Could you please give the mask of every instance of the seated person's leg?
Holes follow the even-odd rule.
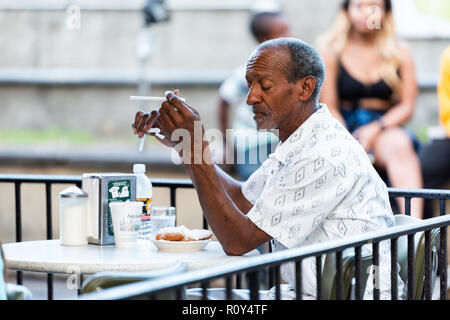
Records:
[[[415,151],[413,144],[409,136],[403,128],[392,128],[383,132],[378,136],[374,146],[375,160],[376,158],[375,166],[386,170],[390,182],[392,187],[397,188],[418,189],[423,187],[421,168],[418,156]],[[423,203],[423,199],[415,198],[411,200],[411,215],[422,219]],[[405,205],[403,199],[398,199],[398,205],[401,213],[405,213]]]

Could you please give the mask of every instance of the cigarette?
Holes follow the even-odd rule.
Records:
[[[159,97],[141,96],[130,96],[130,100],[135,101],[147,101],[158,102],[162,102],[167,101],[167,98],[165,97]],[[181,101],[185,102],[185,98],[179,98]]]

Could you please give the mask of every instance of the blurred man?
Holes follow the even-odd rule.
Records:
[[[228,148],[234,148],[236,155],[234,162],[234,168],[239,179],[246,180],[261,164],[267,157],[271,153],[272,147],[278,143],[278,139],[273,135],[265,133],[258,133],[253,118],[251,107],[247,105],[245,101],[248,91],[247,82],[245,78],[246,62],[235,69],[231,76],[227,78],[219,88],[219,120],[220,129],[224,137],[226,137],[226,129],[233,128],[233,145],[228,145]],[[250,30],[255,40],[259,43],[272,39],[291,36],[291,30],[285,18],[278,12],[261,12],[253,15],[250,22]],[[263,149],[261,152],[261,158],[259,148],[260,144]],[[235,114],[231,122],[230,119],[232,114]],[[245,139],[238,142],[237,139]]]

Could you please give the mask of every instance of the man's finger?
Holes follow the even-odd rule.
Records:
[[[171,119],[173,123],[177,126],[177,123],[181,123],[183,120],[182,116],[169,102],[165,101],[166,102],[163,102],[161,106],[160,111],[164,111]]]
[[[160,117],[163,122],[165,122],[165,124],[170,131],[170,134],[173,130],[177,129],[177,127],[172,119],[165,109],[161,108],[160,111]]]
[[[147,133],[153,126],[154,128],[156,117],[158,116],[158,112],[154,110],[150,114],[150,116],[146,122],[144,126],[144,131]]]
[[[169,103],[178,110],[181,114],[185,116],[191,114],[192,112],[191,108],[185,103],[176,95],[175,96],[174,92],[168,91],[166,91],[166,99],[167,97]]]
[[[142,111],[138,111],[135,116],[135,118],[134,122],[132,126],[134,130],[134,134],[138,134],[138,128],[142,117],[145,113]]]

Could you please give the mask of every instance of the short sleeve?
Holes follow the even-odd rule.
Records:
[[[271,179],[273,182],[265,186],[263,191],[258,189],[259,196],[247,216],[253,223],[287,248],[292,248],[299,245],[318,228],[320,228],[324,220],[335,210],[350,191],[354,181],[345,176],[345,172],[341,172],[339,168],[334,166],[325,158],[318,156],[317,158],[299,162],[286,169],[284,174],[278,173],[278,177]]]
[[[233,71],[233,73],[223,82],[219,88],[219,94],[221,98],[231,105],[234,105],[242,102],[245,98],[248,92],[247,83],[245,77],[245,71],[246,67],[245,65],[241,65]]]

